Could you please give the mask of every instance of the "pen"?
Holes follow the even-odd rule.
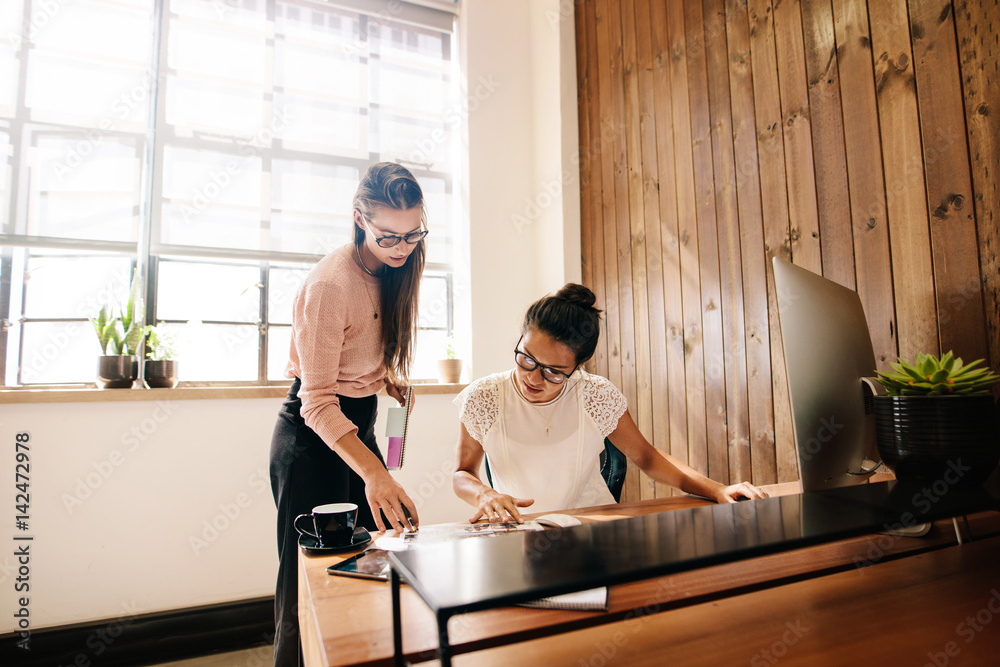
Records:
[[[416,531],[417,529],[413,522],[412,516],[408,508],[403,504],[401,504],[405,516],[408,524],[411,531]]]

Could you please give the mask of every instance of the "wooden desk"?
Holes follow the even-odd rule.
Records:
[[[839,572],[853,574],[858,565],[886,561],[955,544],[956,538],[950,522],[939,522],[924,538],[892,538],[888,536],[864,536],[742,562],[720,565],[611,588],[609,612],[578,612],[510,607],[457,616],[450,624],[451,643],[456,652],[478,651],[503,644],[601,625],[635,624],[635,619],[659,617],[664,612]],[[305,661],[310,667],[331,665],[392,664],[392,631],[390,591],[387,583],[329,576],[325,568],[344,556],[313,557],[300,554],[299,613]],[[432,660],[438,645],[435,620],[429,609],[408,586],[401,589],[404,620],[403,643],[409,661]],[[682,496],[638,503],[591,508],[570,512],[585,521],[600,521],[709,504],[701,499]],[[1000,516],[994,513],[969,517],[973,537],[1000,533]],[[551,664],[569,664],[561,660]]]
[[[902,665],[947,667],[997,665],[1000,653],[1000,537],[993,537],[875,565],[661,613],[635,616],[629,620],[456,657],[452,664],[458,667],[507,667],[511,665],[627,665],[631,667],[742,665],[763,666],[870,665]]]

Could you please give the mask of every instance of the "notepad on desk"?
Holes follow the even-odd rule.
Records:
[[[597,611],[608,611],[608,587],[600,587],[571,593],[547,597],[518,604],[521,606],[534,608]]]

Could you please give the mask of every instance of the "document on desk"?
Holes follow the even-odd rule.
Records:
[[[601,587],[562,595],[552,596],[518,604],[520,606],[534,608],[601,611],[608,611],[608,587]]]
[[[530,520],[520,524],[514,521],[506,522],[480,523],[475,524],[459,523],[438,524],[422,526],[415,532],[406,532],[401,535],[386,535],[375,540],[376,547],[391,551],[398,551],[405,550],[413,546],[419,546],[453,540],[477,537],[488,537],[522,531],[537,531],[544,530],[544,526],[535,521]]]

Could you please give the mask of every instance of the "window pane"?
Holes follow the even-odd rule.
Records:
[[[423,65],[441,67],[441,62],[449,59],[450,41],[449,36],[438,31],[423,29],[413,26],[384,21],[374,17],[369,20],[368,34],[374,51],[378,52],[383,58]]]
[[[77,322],[63,323],[29,322],[23,324],[23,347],[21,354],[20,380],[24,384],[53,384],[87,382],[94,382],[97,374],[98,357],[102,354],[94,329],[89,322]]]
[[[11,231],[9,227],[10,223],[9,217],[10,209],[10,194],[13,152],[13,146],[10,142],[10,136],[5,127],[0,133],[0,208],[0,231],[7,233]],[[0,123],[0,128],[5,124]]]
[[[27,262],[24,286],[25,298],[23,308],[24,315],[29,318],[59,318],[92,317],[106,304],[111,304],[116,312],[127,301],[130,282],[131,263],[128,258],[100,256],[65,257],[47,255],[30,257]],[[95,334],[94,342],[95,350],[100,350]]]
[[[159,264],[157,280],[157,295],[156,320],[178,320],[221,321],[254,323],[259,321],[260,304],[260,293],[258,287],[260,276],[260,268],[253,266],[220,265],[174,261],[164,261]]]
[[[447,330],[449,322],[448,317],[450,310],[450,303],[448,297],[447,280],[443,277],[425,275],[421,281],[420,287],[419,320],[419,326],[423,328],[439,328]]]
[[[279,326],[271,326],[268,330],[268,346],[267,379],[271,381],[277,381],[286,380],[285,371],[288,362],[291,336],[291,327]]]
[[[406,111],[427,114],[440,119],[445,109],[447,98],[447,88],[445,78],[442,73],[398,65],[382,63],[377,68],[373,68],[373,101],[384,107],[393,107],[398,111]]]
[[[276,7],[274,61],[274,96],[276,108],[284,109],[289,121],[275,128],[275,136],[284,142],[285,148],[318,153],[366,158],[368,154],[367,143],[367,121],[365,92],[367,66],[360,59],[367,56],[367,43],[359,41],[359,15],[340,10],[321,7],[307,7],[279,2]]]
[[[29,189],[28,234],[68,238],[121,241],[136,241],[138,237],[141,177],[141,139],[116,136],[89,135],[79,132],[36,134],[31,151]]]
[[[437,360],[445,358],[446,340],[446,335],[444,331],[424,330],[419,330],[412,372],[413,379],[425,379],[436,378],[438,373],[437,366]]]
[[[381,155],[386,159],[392,159],[432,165],[435,170],[446,170],[449,164],[450,140],[446,131],[438,120],[416,119],[389,113],[384,113],[372,118],[370,126],[370,139],[373,152]]]
[[[184,13],[184,17],[170,20],[167,58],[172,75],[167,80],[166,105],[166,123],[191,129],[204,129],[228,135],[251,137],[262,132],[266,123],[265,94],[270,85],[265,17],[262,6],[255,11],[218,2],[199,4],[206,5],[222,5],[213,10],[190,3],[174,1],[172,7]],[[198,20],[188,20],[187,16],[197,16]]]
[[[163,197],[186,203],[195,208],[195,213],[204,209],[206,204],[218,203],[259,208],[260,202],[261,161],[259,157],[246,156],[208,150],[189,149],[167,146],[164,152],[164,172]]]
[[[309,43],[282,39],[275,43],[275,80],[283,89],[320,98],[339,98],[343,100],[356,100],[362,92],[362,78],[366,71],[366,66],[362,65],[357,53],[334,42]]]
[[[164,151],[163,178],[163,211],[160,241],[168,244],[226,248],[261,249],[261,201],[262,163],[259,157],[241,156],[213,151],[186,149],[167,146]]]
[[[15,116],[15,105],[20,74],[18,60],[22,54],[24,22],[22,16],[23,7],[21,2],[8,2],[0,3],[0,34],[7,38],[0,41],[0,115],[11,117]]]
[[[289,269],[271,268],[269,275],[269,285],[268,318],[270,324],[292,324],[292,307],[295,297],[308,274],[308,269],[293,270]]]
[[[258,381],[258,371],[259,330],[254,325],[217,325],[190,323],[183,327],[178,343],[179,374],[182,381]]]
[[[203,78],[215,78],[259,88],[265,84],[266,62],[267,55],[264,22],[257,26],[257,30],[231,30],[219,24],[207,25],[175,19],[169,25],[168,63],[171,70],[199,75]]]
[[[351,241],[353,221],[351,216],[354,195],[360,175],[355,167],[321,164],[316,162],[283,160],[275,160],[273,164],[272,193],[271,250],[312,254],[324,254]]]
[[[29,34],[34,48],[29,52],[25,104],[34,111],[31,117],[115,130],[129,129],[122,125],[128,123],[141,129],[146,125],[152,78],[149,73],[153,32],[152,22],[153,0],[134,4],[134,8],[78,0],[72,3],[31,3],[35,10]]]
[[[276,108],[284,110],[287,122],[275,123],[275,137],[283,141],[286,148],[322,154],[367,157],[367,116],[359,105],[312,98],[307,96],[276,92],[275,97]]]
[[[214,81],[187,81],[171,75],[167,80],[166,103],[166,120],[169,125],[221,133],[234,136],[252,137],[262,132],[264,125],[264,102],[261,92]]]
[[[453,249],[451,208],[452,196],[446,192],[446,185],[443,180],[426,177],[422,178],[418,177],[425,197],[428,215],[428,228],[431,233],[428,237],[428,252],[427,261],[432,263],[451,264],[457,260]]]
[[[31,41],[38,50],[66,51],[102,59],[140,63],[146,63],[151,55],[153,0],[135,1],[130,9],[121,3],[95,2],[87,0],[62,1],[51,4],[34,0],[31,4],[35,11]]]
[[[289,40],[301,43],[326,44],[336,43],[354,45],[359,41],[360,21],[358,14],[339,9],[331,9],[316,6],[309,7],[294,3],[278,1],[276,5],[276,14],[275,25],[277,34]]]

